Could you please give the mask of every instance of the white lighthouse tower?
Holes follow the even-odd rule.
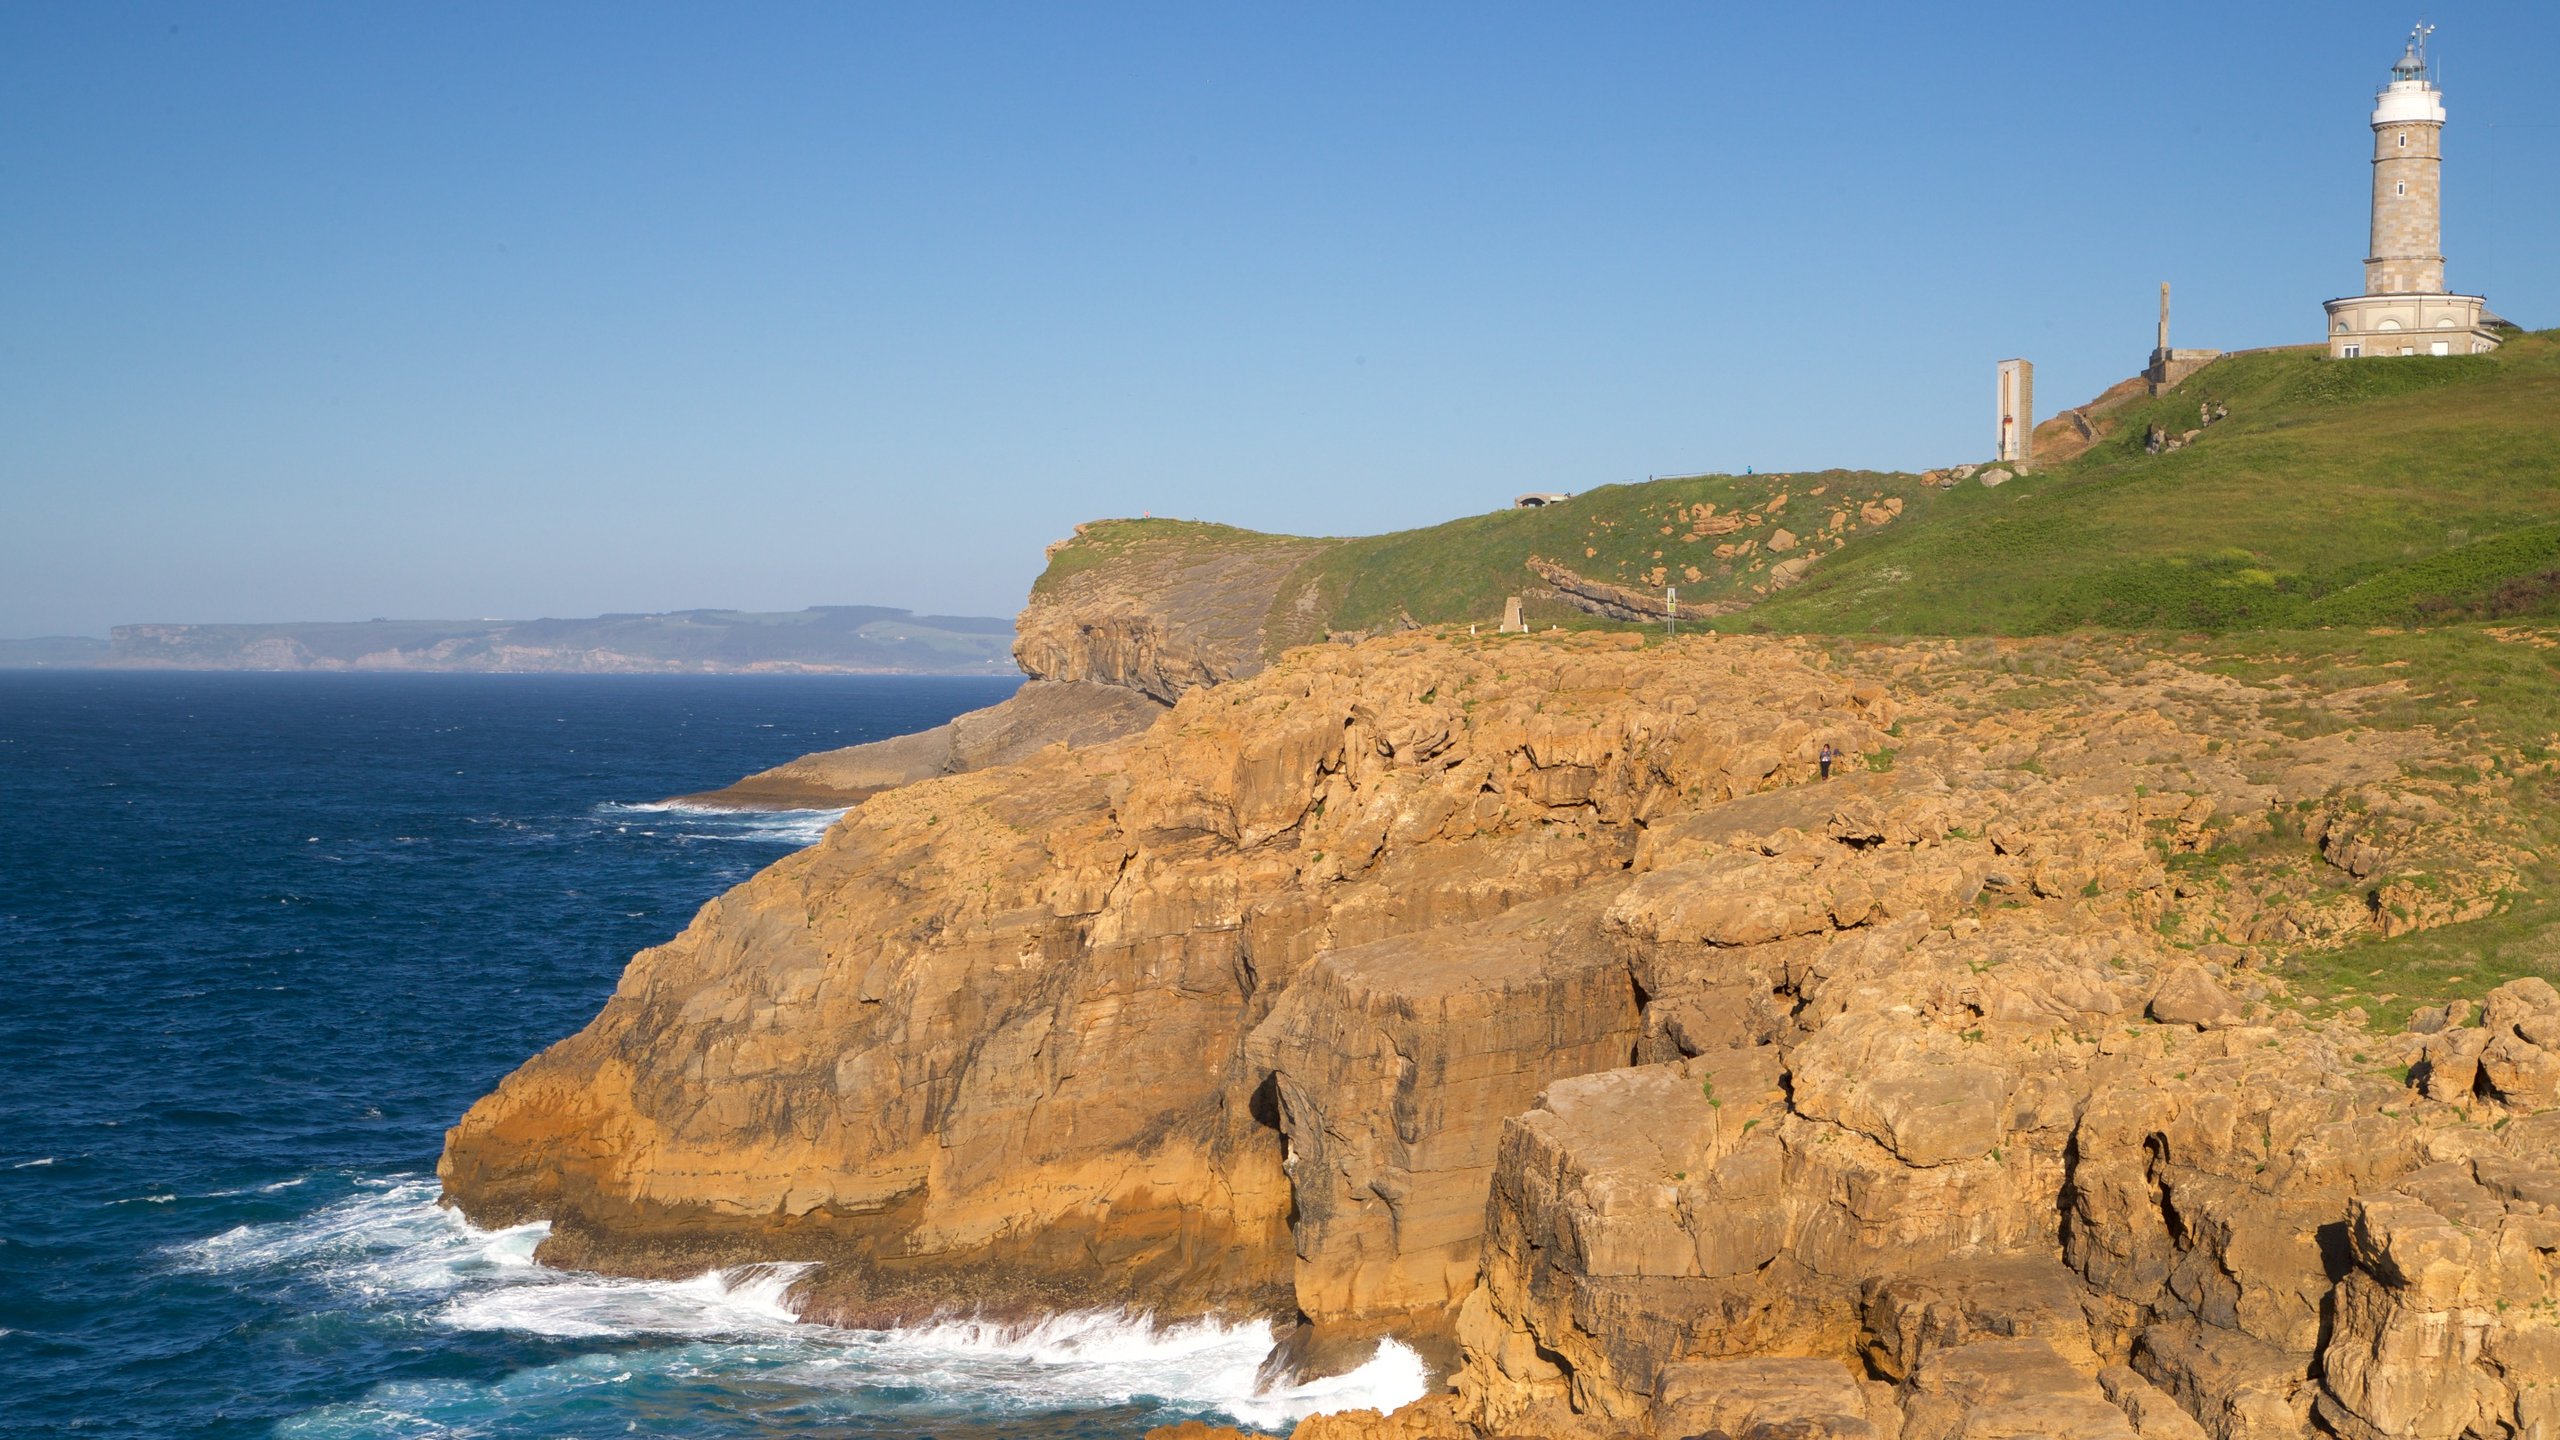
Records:
[[[2500,336],[2484,322],[2484,297],[2447,293],[2441,239],[2442,95],[2429,76],[2424,47],[2433,26],[2414,27],[2401,59],[2392,66],[2390,82],[2378,93],[2370,124],[2375,137],[2369,254],[2365,262],[2365,294],[2326,301],[2329,354],[2334,358],[2395,355],[2480,354],[2498,346]]]

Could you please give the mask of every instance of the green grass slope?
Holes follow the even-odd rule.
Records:
[[[2110,437],[2074,461],[1991,489],[1960,484],[1913,522],[1860,539],[1792,589],[1728,623],[1816,633],[2048,633],[2089,627],[2217,632],[2552,614],[2560,587],[2560,331],[2520,337],[2489,357],[2330,359],[2306,349],[2235,355],[2206,368],[2169,394],[2131,407]],[[2230,413],[2182,449],[2154,456],[2142,449],[2147,427],[2192,431],[2208,397]]]
[[[1917,475],[1834,471],[1760,476],[1709,475],[1600,487],[1546,508],[1498,510],[1422,529],[1348,540],[1317,556],[1301,571],[1334,630],[1374,630],[1408,619],[1418,624],[1498,621],[1508,596],[1541,587],[1527,563],[1537,557],[1593,580],[1655,594],[1672,585],[1689,608],[1754,602],[1767,592],[1772,564],[1840,544],[1876,528],[1862,513],[1870,506],[1897,500],[1904,517],[1926,509],[1940,494]],[[1556,600],[1533,603],[1532,619],[1546,623],[1599,623]],[[1782,530],[1795,541],[1785,552],[1769,548]]]
[[[1653,594],[1676,584],[1685,611],[1723,627],[1834,634],[2039,634],[2091,629],[2227,632],[2560,615],[2560,331],[2518,336],[2492,356],[2331,360],[2310,348],[2235,354],[2204,369],[2167,395],[2135,401],[2103,441],[2069,461],[1990,489],[1968,479],[1945,489],[1921,474],[1840,471],[1756,476],[1709,475],[1596,488],[1547,509],[1492,511],[1413,531],[1318,541],[1170,521],[1099,523],[1054,554],[1040,585],[1168,546],[1240,555],[1290,548],[1304,558],[1271,600],[1269,648],[1406,623],[1493,623],[1508,595],[1528,593],[1532,621],[1577,626],[1610,624],[1550,597],[1527,563],[1537,557],[1603,583]],[[2145,454],[2145,430],[2193,431],[2208,400],[2229,413],[2171,453]],[[1772,571],[1817,556],[1792,586]]]

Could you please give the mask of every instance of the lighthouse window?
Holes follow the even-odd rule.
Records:
[[[2395,193],[2405,195],[2406,191],[2405,181],[2395,186]]]
[[[2397,137],[2397,142],[2400,148],[2406,148],[2407,142],[2407,136],[2404,134]]]

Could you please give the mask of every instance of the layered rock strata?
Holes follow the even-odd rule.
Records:
[[[1018,618],[1013,653],[1028,682],[1009,699],[924,732],[806,755],[714,790],[674,797],[678,803],[745,809],[848,807],[890,789],[928,779],[1018,762],[1055,743],[1081,748],[1141,731],[1186,690],[1257,674],[1265,665],[1271,615],[1280,591],[1302,563],[1330,543],[1185,524],[1156,534],[1150,522],[1114,522],[1109,541],[1088,538],[1089,526],[1051,552],[1079,542],[1078,564],[1054,566]]]
[[[1748,607],[1748,601],[1729,600],[1678,605],[1664,591],[1641,591],[1585,577],[1567,567],[1533,556],[1526,565],[1560,600],[1586,613],[1628,623],[1657,623],[1677,618],[1697,619],[1733,613]]]
[[[1052,562],[1017,619],[1014,656],[1025,673],[1039,678],[1091,681],[1132,689],[1169,705],[1188,689],[1250,676],[1265,666],[1274,611],[1292,608],[1280,595],[1304,562],[1334,542],[1195,525],[1120,521],[1112,524],[1107,542],[1080,525],[1075,537],[1051,547]],[[1059,551],[1074,544],[1075,564],[1058,563]],[[1311,591],[1295,597],[1302,607],[1315,604]]]
[[[1163,704],[1134,690],[1095,682],[1032,679],[1005,700],[921,732],[807,755],[743,778],[717,790],[676,797],[676,802],[737,809],[833,809],[855,805],[885,790],[940,776],[1016,763],[1055,743],[1074,747],[1101,743],[1141,731],[1163,712]]]
[[[2532,859],[2505,774],[2459,735],[2362,723],[2381,696],[2239,679],[2128,650],[2057,645],[1837,648],[1778,639],[1411,636],[1296,651],[1261,675],[1189,689],[1141,735],[888,791],[637,959],[596,1021],[515,1073],[452,1131],[442,1169],[449,1197],[481,1222],[551,1218],[547,1260],[667,1273],[749,1258],[823,1261],[800,1303],[837,1321],[1094,1305],[1261,1311],[1331,1336],[1406,1335],[1447,1358],[1451,1390],[1394,1417],[1322,1416],[1306,1435],[2181,1436],[2559,1434],[2560,1113],[2536,1113],[2560,1061],[2560,994],[2524,981],[2497,993],[2484,1025],[2384,1038],[2287,1007],[2263,967],[2277,952],[2484,914]]]

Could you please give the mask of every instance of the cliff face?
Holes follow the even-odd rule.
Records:
[[[1187,690],[1256,674],[1264,667],[1275,607],[1288,616],[1279,594],[1306,560],[1334,543],[1177,522],[1122,521],[1079,528],[1077,535],[1052,547],[1052,562],[1016,622],[1015,658],[1025,673],[1043,679],[1095,682],[1132,689],[1169,705]]]
[[[810,754],[750,775],[717,790],[677,797],[683,803],[751,809],[790,808],[828,809],[853,805],[885,790],[926,779],[1019,762],[1053,743],[1075,747],[1101,743],[1141,731],[1163,712],[1164,705],[1136,691],[1095,682],[1030,680],[1005,700],[922,732]]]
[[[916,734],[806,755],[716,789],[675,798],[686,803],[754,809],[844,807],[918,780],[1015,763],[1051,744],[1090,746],[1140,731],[1186,690],[1259,673],[1275,640],[1270,628],[1278,598],[1303,562],[1333,542],[1272,536],[1188,522],[1120,521],[1089,525],[1051,547],[1051,564],[1015,624],[1014,660],[1031,680],[1009,699]],[[1277,606],[1286,621],[1293,607]]]
[[[757,1257],[825,1261],[801,1303],[836,1321],[1107,1303],[1304,1315],[1316,1337],[1403,1333],[1446,1355],[1455,1389],[1393,1418],[1311,1420],[1309,1434],[2185,1435],[2381,1435],[2560,1434],[2560,1286],[2560,1113],[2560,991],[2517,981],[2478,1026],[2391,1037],[2305,1018],[2266,969],[2285,950],[2487,914],[2532,859],[2504,764],[2436,728],[2368,724],[2373,697],[2290,677],[2255,683],[2110,645],[1839,647],[1776,639],[1408,636],[1300,650],[1251,678],[1241,638],[1176,650],[1082,622],[1046,641],[1060,666],[1148,678],[1180,699],[1144,734],[888,791],[637,959],[597,1020],[521,1068],[453,1129],[441,1170],[451,1199],[480,1222],[552,1218],[546,1260],[662,1273]]]

